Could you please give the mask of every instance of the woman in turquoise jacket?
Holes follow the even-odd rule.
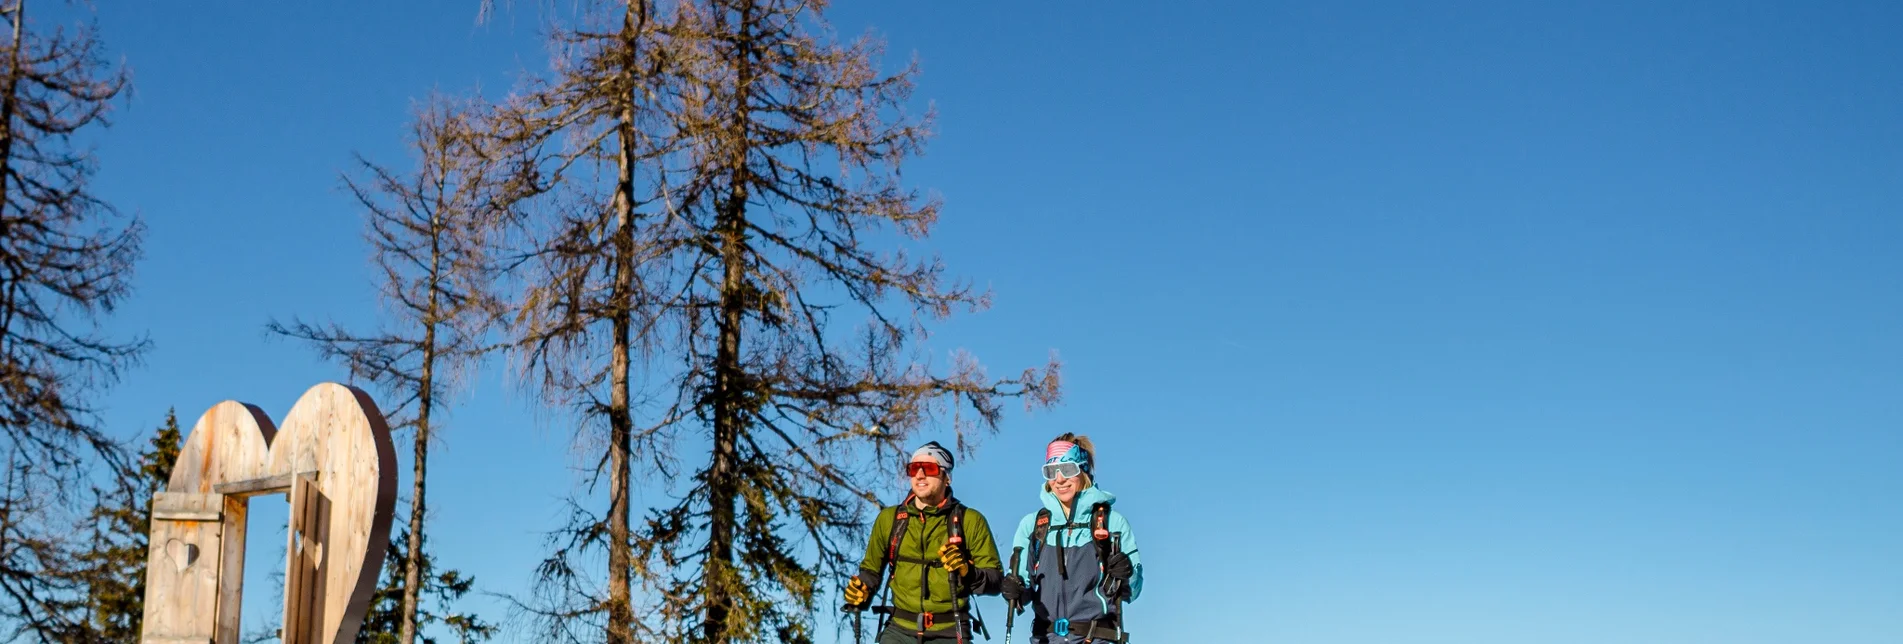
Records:
[[[1043,474],[1046,481],[1041,496],[1044,508],[1021,519],[1012,543],[1011,570],[1004,582],[1002,593],[1014,612],[1025,604],[1033,608],[1032,644],[1106,644],[1124,641],[1121,605],[1140,596],[1143,576],[1137,540],[1124,515],[1112,509],[1116,497],[1094,484],[1094,448],[1087,437],[1066,433],[1047,444]]]

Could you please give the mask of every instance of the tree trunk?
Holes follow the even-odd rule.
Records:
[[[406,545],[404,581],[398,640],[400,644],[414,644],[416,639],[419,597],[422,584],[424,521],[426,510],[426,467],[430,435],[430,418],[432,409],[433,375],[436,347],[436,323],[432,321],[425,327],[424,354],[421,371],[417,424],[414,436],[413,455],[413,481],[409,523],[409,537]],[[433,310],[436,293],[433,289],[431,296]]]
[[[724,268],[718,346],[714,368],[715,396],[713,445],[708,480],[710,508],[708,554],[704,564],[707,599],[705,634],[708,643],[723,643],[729,641],[726,623],[733,601],[725,582],[733,562],[733,545],[736,523],[735,503],[738,495],[738,447],[743,397],[743,376],[740,355],[741,327],[744,309],[743,228],[746,189],[742,186],[736,188],[724,209],[721,241]]]
[[[9,196],[12,154],[15,137],[13,124],[19,101],[17,94],[22,62],[24,11],[25,0],[18,0],[12,9],[12,41],[10,45],[8,67],[0,97],[0,240],[6,240],[10,235],[7,222],[10,218],[4,216],[5,205],[10,201]],[[15,312],[15,303],[22,270],[10,249],[5,249],[3,259],[9,270],[3,279],[7,282],[0,297],[0,331],[10,330]],[[4,351],[11,334],[0,332],[0,351]]]
[[[748,173],[749,91],[753,74],[751,48],[752,6],[743,6],[738,21],[737,87],[733,123],[726,135],[731,138],[729,188],[718,226],[724,274],[721,289],[718,345],[714,367],[715,404],[713,441],[708,483],[710,504],[708,555],[705,565],[707,585],[706,642],[723,644],[732,640],[727,623],[733,604],[731,589],[725,583],[734,567],[734,538],[737,531],[735,505],[740,484],[738,444],[742,431],[744,406],[748,394],[741,352],[741,337],[745,309],[750,293],[745,280],[746,221],[750,182]]]
[[[609,610],[606,641],[610,644],[629,644],[633,639],[632,622],[630,528],[632,421],[629,396],[635,242],[633,178],[636,153],[635,125],[632,100],[635,84],[631,83],[630,94],[618,117],[618,174],[613,204],[616,220],[614,235],[612,328],[613,340],[610,369],[611,384],[609,418],[610,429],[609,456],[610,505],[608,515]],[[632,45],[637,36],[637,13],[642,2],[630,1],[624,19],[623,35]],[[623,73],[633,76],[636,62],[631,59]]]

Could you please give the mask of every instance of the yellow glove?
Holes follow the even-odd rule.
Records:
[[[939,551],[939,557],[945,569],[951,573],[963,576],[970,574],[971,566],[959,544],[947,541]]]
[[[866,604],[869,598],[870,588],[859,578],[855,576],[850,581],[845,590],[844,597],[848,604],[858,606]]]

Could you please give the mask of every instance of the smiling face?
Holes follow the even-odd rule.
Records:
[[[920,501],[930,504],[935,504],[942,500],[949,487],[948,473],[931,456],[922,454],[912,458],[912,463],[928,464],[929,467],[908,467],[911,491]],[[930,470],[937,470],[937,473],[930,473]]]
[[[1087,438],[1066,433],[1046,445],[1046,459],[1042,469],[1046,488],[1064,507],[1070,507],[1079,494],[1092,486],[1091,467],[1094,456],[1090,451]]]
[[[1051,492],[1062,503],[1066,506],[1072,505],[1077,494],[1089,486],[1087,475],[1081,473],[1076,477],[1061,477],[1050,480],[1048,484]]]

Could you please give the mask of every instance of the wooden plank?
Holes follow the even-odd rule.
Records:
[[[223,509],[223,499],[221,495],[215,494],[159,492],[154,494],[152,502],[152,509],[156,519],[168,514],[217,514]]]
[[[247,527],[248,501],[242,497],[224,496],[223,550],[219,573],[218,596],[214,628],[214,640],[221,644],[237,644],[242,641],[241,625],[246,531]]]
[[[322,635],[313,631],[321,626],[320,612],[323,598],[316,588],[321,578],[321,558],[325,537],[321,519],[322,496],[313,477],[300,476],[293,478],[287,549],[287,567],[284,592],[285,604],[282,632],[282,644],[318,644]]]
[[[292,479],[298,476],[306,476],[315,479],[321,478],[321,471],[312,470],[293,473],[279,474],[251,479],[214,484],[213,489],[219,495],[246,497],[289,492],[292,485]]]
[[[154,494],[152,505],[152,518],[156,520],[221,522],[221,512],[223,508],[223,496],[216,494],[159,492]]]
[[[196,512],[155,510],[152,515],[153,520],[178,521],[217,522],[222,522],[222,514],[218,512]]]
[[[277,475],[245,480],[213,484],[214,491],[222,495],[245,496],[287,492],[292,487],[294,474],[286,473]]]

